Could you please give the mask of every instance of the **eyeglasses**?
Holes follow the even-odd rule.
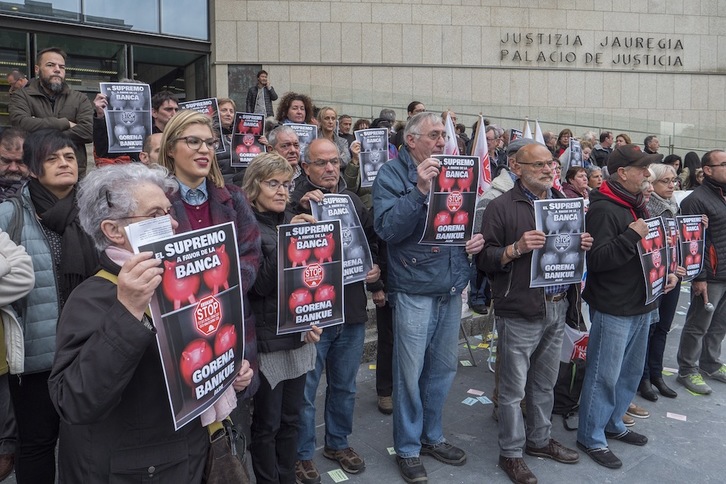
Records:
[[[416,133],[418,132],[411,133],[417,136],[424,136],[428,137],[431,141],[436,141],[440,138],[446,139],[446,132],[444,131],[431,131],[433,132],[425,133]]]
[[[212,138],[204,140],[194,136],[189,136],[185,137],[181,137],[174,140],[175,141],[184,140],[189,148],[197,152],[201,147],[203,142],[210,150],[216,151],[219,146],[219,140]]]
[[[706,165],[704,166],[713,167],[726,167],[726,162],[724,162],[717,164],[712,164]]]
[[[274,180],[266,180],[261,182],[268,186],[271,190],[276,191],[281,187],[283,187],[285,191],[289,191],[291,186],[291,182],[280,182],[277,180],[272,179]]]
[[[308,163],[318,168],[323,168],[327,167],[328,163],[335,167],[340,165],[340,159],[338,158],[333,158],[335,159],[323,160],[317,160],[311,161]]]
[[[665,185],[669,185],[673,184],[673,186],[676,182],[676,179],[674,178],[669,178],[665,179],[661,179],[655,181],[658,183],[661,183]]]
[[[116,218],[110,220],[120,220],[141,219],[145,219],[156,218],[160,217],[169,216],[171,211],[171,207],[165,209],[156,209],[153,213],[145,215],[134,215]]]
[[[517,162],[518,164],[523,165],[528,165],[532,166],[536,170],[541,170],[546,166],[550,168],[555,167],[555,165],[558,165],[557,160],[552,159],[552,160],[543,161],[529,162]]]

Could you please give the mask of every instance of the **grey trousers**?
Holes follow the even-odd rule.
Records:
[[[721,345],[726,334],[726,283],[708,282],[707,289],[709,302],[713,304],[716,309],[712,312],[705,311],[703,296],[695,296],[691,292],[691,300],[682,332],[677,357],[680,376],[698,373],[699,369],[707,373],[712,373],[718,370],[722,365],[720,359]]]

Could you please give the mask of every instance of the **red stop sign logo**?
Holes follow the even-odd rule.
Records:
[[[214,333],[218,328],[221,322],[222,316],[221,304],[219,302],[214,296],[210,295],[203,298],[199,301],[194,311],[194,320],[196,328],[202,334],[207,336]]]
[[[314,263],[307,266],[304,271],[303,276],[303,280],[306,285],[310,288],[314,288],[318,286],[322,282],[324,275],[324,270],[318,263]]]
[[[463,197],[459,191],[454,191],[448,195],[446,201],[446,205],[449,211],[453,212],[457,211],[461,208],[463,201]]]

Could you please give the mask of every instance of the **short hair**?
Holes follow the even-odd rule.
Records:
[[[170,153],[175,142],[181,137],[183,133],[189,126],[198,124],[206,126],[214,133],[212,119],[205,115],[191,110],[182,110],[169,121],[162,135],[158,164],[167,168],[172,175],[175,174],[175,163]],[[218,187],[224,187],[224,180],[219,167],[214,150],[210,150],[211,162],[211,167],[206,179]]]
[[[586,169],[588,179],[597,172],[602,172],[602,168],[597,166],[591,166],[591,167]]]
[[[568,135],[571,139],[573,136],[573,132],[568,128],[566,128],[561,131],[560,132],[557,138],[558,145],[564,135]]]
[[[139,163],[113,165],[90,171],[87,175],[79,184],[77,198],[80,224],[84,230],[92,239],[96,247],[102,251],[111,245],[101,229],[101,224],[104,220],[113,219],[119,219],[133,214],[138,207],[138,201],[133,195],[138,188],[146,184],[158,186],[164,193],[172,193],[178,188],[178,184],[168,176],[168,170],[158,165],[147,166]]]
[[[407,107],[407,113],[410,113],[414,111],[417,105],[422,104],[424,104],[422,102],[418,101],[411,101]]]
[[[299,101],[303,102],[305,109],[305,123],[309,124],[312,119],[314,110],[311,98],[306,95],[293,92],[288,92],[281,98],[276,114],[276,120],[283,123],[287,117],[287,113],[293,101]]]
[[[12,127],[6,127],[0,134],[0,145],[11,145],[13,140],[19,140],[21,145],[22,145],[24,141],[27,136],[27,132],[21,129]]]
[[[312,146],[320,143],[325,142],[329,143],[336,148],[336,153],[338,153],[338,157],[340,160],[340,155],[336,144],[332,141],[326,138],[316,138],[309,143],[305,148],[301,161],[306,164],[310,164],[312,160],[310,158],[310,151]]]
[[[463,133],[467,132],[466,131],[466,126],[462,123],[458,123],[455,125],[455,129],[460,131]]]
[[[355,131],[363,129],[362,127],[365,123],[369,128],[372,122],[368,119],[360,118],[355,123],[353,129]]]
[[[649,169],[653,174],[653,181],[659,180],[670,174],[675,177],[677,174],[675,168],[671,165],[663,163],[653,163],[649,165]]]
[[[44,129],[30,133],[25,139],[23,146],[23,162],[32,174],[41,177],[45,174],[44,169],[44,162],[51,154],[68,147],[72,148],[78,157],[77,148],[73,140],[64,132],[53,129]]]
[[[267,138],[269,145],[274,149],[278,142],[278,137],[283,134],[293,134],[297,138],[297,134],[294,129],[287,125],[279,126],[268,133]]]
[[[343,121],[345,119],[351,119],[352,121],[352,117],[351,116],[346,114],[343,114],[338,117],[339,122],[340,121]]]
[[[20,79],[25,79],[27,75],[23,73],[17,69],[13,69],[6,75],[11,76],[16,80],[16,81]]]
[[[152,136],[156,133],[153,133],[145,137],[142,147],[142,151],[146,153],[150,153],[151,146],[151,142]]]
[[[590,148],[591,150],[594,148],[591,142],[586,140],[581,140],[580,143],[581,149],[583,150],[586,148]]]
[[[600,133],[599,138],[599,142],[601,143],[607,140],[612,134],[612,132],[608,131],[604,131]]]
[[[565,178],[566,181],[569,182],[579,173],[581,172],[585,172],[587,176],[587,171],[584,167],[580,166],[572,166],[574,167],[570,167],[566,173]]]
[[[172,101],[178,104],[178,101],[175,95],[169,91],[163,90],[154,94],[151,99],[152,110],[157,110],[167,101]]]
[[[256,78],[259,78],[261,74],[269,75],[267,71],[263,69],[261,70],[259,70],[256,75]]]
[[[616,140],[619,137],[623,138],[623,139],[626,143],[627,144],[632,144],[632,141],[629,135],[625,133],[621,133],[616,136]]]
[[[404,130],[404,144],[407,144],[408,135],[418,135],[422,134],[417,131],[419,127],[427,121],[433,124],[441,124],[442,120],[439,115],[431,112],[421,112],[423,113],[418,113],[409,119]]]
[[[57,47],[49,47],[42,50],[38,52],[36,59],[36,64],[40,64],[42,58],[44,54],[49,53],[54,53],[60,55],[63,59],[65,63],[67,60],[67,56],[66,52],[61,49]]]
[[[261,190],[260,183],[278,174],[282,175],[289,180],[292,180],[295,170],[286,159],[277,153],[272,152],[261,154],[252,159],[246,170],[243,183],[242,188],[251,204],[255,202],[259,196]],[[290,194],[288,190],[285,195],[289,202]]]
[[[644,142],[644,146],[647,147],[650,142],[658,136],[655,135],[649,135],[645,137]]]
[[[711,163],[713,155],[717,153],[723,152],[725,151],[720,149],[716,149],[707,152],[703,155],[701,161],[701,165],[702,167],[709,166]]]
[[[224,104],[232,104],[234,110],[236,111],[236,104],[234,100],[230,98],[218,98],[217,103],[218,107]]]

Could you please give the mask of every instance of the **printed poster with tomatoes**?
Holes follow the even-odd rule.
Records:
[[[104,114],[107,128],[107,134],[109,142],[108,153],[141,152],[143,148],[143,142],[152,132],[151,101],[151,90],[149,84],[131,83],[100,83],[100,93],[106,96],[108,104]]]
[[[264,146],[259,140],[262,135],[263,137],[265,116],[261,114],[236,112],[235,117],[231,147],[231,167],[247,167],[252,159],[258,155],[266,151]]]
[[[337,194],[325,194],[322,203],[310,201],[312,215],[317,221],[341,220],[342,234],[343,277],[345,285],[365,280],[367,273],[373,268],[373,263],[369,245],[363,228],[350,196]]]
[[[355,139],[361,143],[360,162],[361,187],[372,187],[377,174],[380,169],[388,160],[388,128],[375,128],[355,131]]]
[[[665,228],[662,217],[656,217],[644,220],[649,230],[648,234],[639,241],[637,247],[642,266],[646,289],[646,305],[652,302],[664,293],[665,286],[667,282],[668,269],[668,254]]]
[[[532,250],[530,277],[530,288],[578,283],[582,281],[585,259],[584,252],[581,248],[581,235],[584,230],[584,201],[582,197],[575,199],[547,199],[534,201],[535,229],[545,233],[546,240],[544,248]]]
[[[297,134],[300,146],[300,150],[301,156],[304,156],[306,148],[313,140],[317,138],[318,134],[317,126],[313,125],[303,124],[293,124],[286,125],[290,127],[295,131],[296,135]]]
[[[220,141],[219,147],[216,151],[217,155],[225,152],[225,140],[221,130],[221,120],[219,115],[219,111],[217,98],[207,98],[198,100],[182,102],[178,103],[180,110],[191,110],[206,115],[212,119],[213,123],[213,131],[214,137]]]
[[[427,213],[426,224],[422,237],[419,244],[438,245],[444,244],[458,246],[464,246],[472,236],[474,215],[478,186],[480,161],[477,156],[436,155],[432,156],[440,162],[440,174],[432,180],[432,184]]]
[[[152,317],[157,333],[157,338],[175,429],[179,429],[197,417],[214,403],[232,383],[241,366],[244,344],[243,300],[241,291],[235,228],[232,222],[177,235],[139,246],[138,251],[150,251],[163,260],[164,274],[151,302]]]
[[[338,219],[307,224],[297,224],[279,225],[278,230],[278,323],[277,334],[282,334],[306,331],[313,325],[324,327],[344,323],[343,263],[342,258],[341,223]]]
[[[705,228],[701,215],[676,216],[680,248],[681,264],[686,270],[686,275],[683,279],[683,282],[691,281],[702,271],[704,262],[705,248]]]
[[[679,263],[678,252],[678,228],[676,220],[673,218],[664,218],[664,224],[666,236],[666,246],[668,257],[668,263],[667,265],[669,273],[675,273]]]

